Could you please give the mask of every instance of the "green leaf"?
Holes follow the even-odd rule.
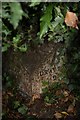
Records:
[[[9,6],[9,4],[3,2],[2,5],[2,13],[1,14],[2,18],[4,18],[5,19],[10,17],[9,12],[9,10],[7,9]]]
[[[61,27],[65,27],[63,26],[62,25],[64,21],[64,18],[63,13],[62,15],[59,5],[58,7],[54,7],[55,13],[55,18],[53,22],[51,24],[51,29],[49,30],[54,31],[54,30],[57,26],[60,27],[58,26],[60,23]]]
[[[62,12],[61,14],[60,6],[56,7],[54,7],[55,9],[55,14],[58,16],[63,17]]]
[[[23,115],[24,113],[25,115],[28,109],[27,107],[23,105],[24,106],[22,106],[18,108],[18,112],[22,114]]]
[[[47,81],[43,81],[42,84],[44,86],[49,85],[49,82]]]
[[[42,90],[44,94],[48,93],[48,88],[46,87],[47,88],[43,88]]]
[[[45,22],[41,22],[40,27],[40,40],[44,34],[48,32],[48,26]]]
[[[41,0],[31,0],[30,8],[31,7],[33,7],[40,4]]]
[[[16,45],[21,42],[20,37],[18,34],[16,37],[13,37],[13,42],[12,40],[13,44],[15,44]]]
[[[28,45],[24,44],[23,45],[19,47],[19,50],[22,52],[26,52],[27,50],[27,46]]]
[[[6,24],[2,23],[2,33],[6,35],[4,36],[6,36],[12,32],[7,28],[8,27],[4,25]]]
[[[10,46],[10,44],[4,43],[2,47],[2,52],[8,51],[7,50]]]
[[[44,100],[46,101],[44,102],[49,102],[50,101],[48,96],[46,96]]]
[[[48,28],[52,27],[51,26],[52,14],[52,12],[53,6],[51,4],[47,6],[43,16],[41,17],[40,22],[41,20],[40,25],[40,38],[42,38],[42,37],[46,32],[47,34]]]
[[[58,15],[52,23],[52,31],[60,24],[62,24],[64,19],[61,17],[59,16]]]
[[[20,106],[20,102],[19,101],[15,101],[14,104],[14,109],[18,108]]]
[[[16,2],[11,2],[13,3],[9,3],[10,9],[11,9],[10,12],[11,14],[9,20],[10,22],[14,27],[15,30],[18,25],[20,19],[21,21],[23,13],[20,3]]]

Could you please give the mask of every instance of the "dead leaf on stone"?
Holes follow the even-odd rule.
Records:
[[[57,112],[54,114],[54,115],[57,120],[63,117],[61,113]]]
[[[75,110],[73,105],[71,105],[73,104],[69,105],[67,112],[70,113],[74,113]]]
[[[35,116],[36,116],[36,113],[31,114]]]
[[[66,116],[70,115],[66,112],[65,111],[61,112],[62,114]]]
[[[40,99],[40,95],[34,94],[32,97],[32,98],[28,104],[29,106],[33,104],[34,104],[35,100],[39,100]]]
[[[65,97],[68,97],[69,95],[68,91],[64,91],[63,94]]]
[[[34,94],[32,98],[32,102],[33,101],[37,99],[40,99],[40,95]]]

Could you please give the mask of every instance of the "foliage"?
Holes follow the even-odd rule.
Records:
[[[24,13],[19,2],[15,3],[17,2],[13,2],[11,3],[3,3],[2,6],[2,17],[5,21],[7,19],[13,26],[15,30],[18,26],[19,22],[22,18],[23,15],[28,16],[25,14]],[[8,30],[10,29],[3,23],[5,22],[2,22],[2,28],[3,42],[2,52],[4,52],[8,50],[8,47],[9,49],[12,45],[14,48],[14,49],[18,49],[22,52],[25,52],[27,50],[27,46],[28,45],[24,44],[19,47],[18,46],[19,43],[21,42],[19,34],[18,36],[17,34],[15,38],[14,36],[12,39],[12,42],[11,40],[7,40],[8,38],[9,35],[10,37],[12,30]]]
[[[18,112],[22,114],[26,114],[28,108],[23,105],[24,106],[22,106],[18,108]]]
[[[38,44],[42,41],[42,43],[44,43],[45,37],[48,36],[48,41],[55,40],[57,42],[63,41],[68,39],[69,35],[69,32],[67,28],[64,23],[64,17],[66,13],[67,9],[69,9],[69,7],[71,7],[76,11],[77,11],[77,7],[76,9],[77,4],[76,3],[71,6],[67,3],[66,5],[62,3],[55,3],[51,4],[53,3],[48,3],[44,4],[39,2],[40,1],[33,2],[33,1],[29,4],[25,4],[31,9],[32,9],[36,11],[38,11],[38,7],[40,7],[40,11],[39,9],[40,14],[39,21],[41,21],[37,24],[40,25],[40,29],[41,30],[37,31],[37,35],[38,39],[36,40],[36,37],[35,40]],[[30,35],[33,30],[33,27],[31,19],[32,17],[37,15],[35,11],[32,15],[32,16],[29,13],[29,10],[27,13],[24,11],[23,10],[20,3],[19,2],[15,3],[3,3],[2,8],[3,8],[2,11],[3,15],[2,13],[2,18],[6,20],[7,19],[14,27],[14,29],[18,29],[17,28],[19,24],[19,22],[22,18],[22,16],[27,16],[26,23],[28,18],[31,23],[30,26],[30,30],[28,30],[29,32],[28,33],[30,37],[26,36],[27,37],[27,41],[32,41],[33,43],[33,35],[32,36]],[[12,31],[9,30],[7,26],[3,23],[3,34],[4,32],[6,36],[7,39],[7,37]],[[24,45],[20,45],[22,46],[18,49],[25,52],[27,50],[25,46],[26,46],[24,42]],[[4,44],[5,50],[2,51],[8,50],[7,49],[9,45],[6,45],[10,43],[7,42],[7,44]],[[27,31],[27,30],[26,28],[26,33]],[[36,42],[34,42],[34,43],[35,44]],[[23,50],[20,49],[22,48]],[[15,6],[15,10],[14,8]],[[65,6],[65,10],[64,8]],[[4,27],[5,26],[5,29]]]
[[[40,21],[40,38],[46,33],[48,32],[48,26],[50,28],[51,27],[51,23],[50,23],[52,19],[52,11],[53,7],[51,3],[50,5],[47,6],[45,12],[44,10],[44,14],[40,19],[41,23]]]
[[[68,78],[70,82],[69,81],[69,86],[71,90],[76,90],[76,94],[78,89],[79,92],[80,80],[80,66],[79,68],[80,64],[80,61],[79,63],[80,59],[80,54],[79,50],[80,52],[79,43],[80,45],[79,37],[80,37],[78,33],[75,31],[74,35],[75,33],[75,37],[73,39],[70,40],[72,41],[68,41],[67,46],[66,52],[67,54],[66,66],[67,68],[67,78]],[[72,36],[70,37],[72,38]]]
[[[4,39],[3,45],[2,48],[2,52],[3,52],[7,51],[10,46],[10,43],[7,43],[6,40],[7,36],[11,34],[11,32],[7,27],[7,25],[6,27],[4,23],[2,26],[3,31],[2,29],[2,35]]]
[[[27,43],[20,45],[22,41],[20,40],[20,36],[19,35],[15,35],[17,36],[13,37],[12,41],[8,42],[10,41],[6,42],[8,41],[3,42],[2,52],[3,52],[7,51],[9,47],[13,46],[15,52],[16,49],[17,50],[21,51],[22,52],[26,52],[28,48],[29,47],[25,44]],[[7,34],[7,33],[6,32],[6,34]]]
[[[27,43],[31,44],[31,41],[35,43],[32,44],[40,44],[44,43],[46,35],[48,40],[49,41],[54,40],[56,42],[60,42],[68,39],[69,35],[68,29],[67,28],[64,23],[64,17],[66,12],[69,7],[69,5],[68,4],[64,5],[65,9],[64,10],[63,5],[61,2],[60,4],[54,3],[49,3],[43,4],[38,1],[39,2],[33,2],[32,0],[31,4],[27,5],[29,8],[34,10],[35,8],[35,11],[38,11],[38,7],[40,7],[40,14],[39,21],[38,25],[40,25],[40,28],[38,32],[37,30],[37,36],[38,37],[34,38],[36,40],[33,40],[33,35],[31,34],[35,34],[31,32],[33,32],[33,26],[31,18],[33,18],[31,17],[38,15],[35,13],[33,13],[32,16],[29,14],[29,10],[27,13],[24,11],[23,10],[20,3],[18,1],[15,6],[15,3],[3,3],[2,8],[3,8],[2,11],[3,15],[2,13],[2,18],[9,21],[14,27],[14,29],[12,30],[9,30],[9,29],[6,24],[5,25],[3,21],[3,32],[2,30],[3,36],[3,46],[2,50],[3,52],[9,50],[7,49],[11,47],[9,46],[13,46],[14,50],[18,50],[17,49],[21,51],[22,52],[26,52],[27,50]],[[31,27],[27,30],[26,28],[26,33],[28,33],[27,38],[26,42],[22,41],[24,40],[20,40],[18,43],[20,43],[20,42],[21,41],[21,43],[23,43],[24,44],[18,44],[20,45],[18,46],[17,42],[15,45],[14,43],[14,38],[11,38],[11,40],[6,40],[9,39],[9,36],[15,37],[12,35],[12,31],[14,31],[15,28],[16,30],[19,24],[19,22],[22,18],[22,16],[27,16],[26,19],[26,23],[28,18],[31,23],[30,26]],[[19,36],[17,33],[15,36],[16,41],[17,40],[17,36]],[[22,39],[23,39],[21,35],[19,39]],[[14,5],[15,7],[17,9],[14,9]]]
[[[48,33],[48,39],[49,41],[52,40],[56,39],[59,43],[59,41],[63,41],[63,37],[65,38],[66,35],[64,33],[65,33],[67,29],[66,29],[64,24],[63,26],[64,18],[64,17],[61,11],[60,7],[63,7],[61,6],[57,6],[57,4],[53,3],[55,4],[47,3],[49,4],[44,4],[42,8],[41,9],[41,14],[39,19],[40,21],[40,23],[38,23],[40,26],[40,31],[37,31],[37,35],[38,39],[34,41],[36,41],[38,42],[37,43],[42,43],[43,43],[45,39],[44,38]],[[19,24],[19,22],[22,18],[23,15],[28,16],[30,17],[26,17],[32,22],[30,19],[31,18],[30,15],[25,13],[22,9],[21,6],[21,4],[17,2],[18,3],[3,3],[2,8],[2,17],[5,21],[7,20],[13,25],[14,29],[18,29],[17,28]],[[9,38],[9,36],[13,36],[12,34],[12,30],[9,30],[9,29],[6,24],[5,25],[3,21],[3,32],[2,30],[3,34],[3,52],[7,50],[11,45],[12,47],[13,41],[14,43],[14,38],[10,38],[13,40],[6,40],[6,41],[4,40]],[[41,3],[40,2],[36,3],[34,2],[33,4],[33,2],[27,7],[30,7],[31,9],[31,7],[38,9],[38,6],[41,6]],[[31,35],[30,35],[32,30],[33,31],[33,26],[31,22],[32,29],[31,28],[30,26],[30,32],[28,32],[28,33],[30,37],[28,38],[27,36],[27,41],[33,41],[33,39]],[[25,43],[19,47],[20,52],[21,51],[25,51],[27,50],[26,43]],[[18,45],[13,45],[13,47],[15,47]],[[61,35],[63,32],[63,36],[61,36]],[[60,34],[60,30],[62,31]],[[36,15],[35,12],[34,15]],[[17,35],[18,34],[14,35],[17,36]],[[33,42],[35,43],[34,44],[36,43],[37,42]],[[54,10],[54,15],[53,13]],[[15,6],[15,10],[14,8]]]
[[[49,84],[48,82],[44,81],[43,84],[43,91],[42,89],[43,93],[44,101],[47,103],[52,104],[56,102],[57,102],[58,99],[63,97],[63,95],[61,94],[57,96],[56,93],[56,91],[60,89],[61,88],[61,84],[59,82],[55,82],[50,85]]]
[[[40,4],[41,0],[31,0],[31,2],[30,6],[33,7]]]
[[[12,45],[14,46],[14,50],[18,49],[19,50],[22,52],[26,52],[27,50],[27,45],[25,44],[23,44],[19,46],[20,42],[21,44],[20,36],[18,35],[15,37],[13,37]]]
[[[3,3],[2,8],[2,16],[5,20],[6,19],[6,17],[13,26],[15,30],[16,28],[17,27],[19,22],[22,18],[23,12],[21,8],[21,6],[19,2],[15,3],[17,2],[11,2],[7,3]],[[14,10],[14,8],[15,8],[15,9]]]
[[[3,79],[2,78],[3,82],[2,80],[4,86],[6,86],[6,88],[12,88],[12,87],[14,84],[14,82],[12,78],[10,77],[5,73],[4,72]]]
[[[28,109],[25,105],[21,104],[20,101],[13,101],[14,103],[14,109],[17,109],[20,114],[21,112],[22,116],[24,114],[25,115]]]

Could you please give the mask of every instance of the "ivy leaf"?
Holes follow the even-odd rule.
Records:
[[[42,85],[45,86],[49,85],[49,82],[48,81],[44,81],[43,80]]]
[[[17,44],[21,42],[20,37],[18,34],[16,37],[13,37],[13,41],[11,42],[15,45],[19,45]]]
[[[14,27],[15,30],[18,25],[20,19],[21,21],[23,13],[20,3],[12,2],[13,3],[9,3],[10,8],[11,10],[10,15],[11,13],[9,20],[10,22]]]
[[[57,111],[54,115],[57,120],[62,118],[62,114],[58,112]]]
[[[49,30],[47,29],[51,27],[52,13],[53,6],[51,4],[47,6],[43,16],[41,17],[40,22],[41,20],[40,25],[40,38],[42,38],[42,36]]]
[[[23,45],[19,47],[19,50],[22,52],[26,52],[27,50],[27,46],[28,45],[24,44]]]
[[[12,32],[7,28],[8,27],[4,25],[6,24],[2,23],[2,30],[3,28],[2,33],[6,35],[4,36],[6,36]]]
[[[41,0],[31,0],[30,8],[31,7],[33,7],[40,4]]]
[[[48,96],[46,96],[44,100],[46,101],[44,102],[49,102],[50,101]]]
[[[60,6],[56,7],[53,8],[55,8],[55,12],[56,16],[64,17],[63,16],[63,14],[61,12]]]
[[[55,9],[54,8],[55,11],[55,15],[56,13],[54,21],[51,23],[51,27],[52,26],[50,30],[53,31],[54,31],[54,30],[59,24],[62,25],[64,21],[64,17],[62,13],[61,12],[60,8],[58,7],[54,7]]]
[[[46,32],[47,34],[48,29],[48,25],[44,22],[41,22],[40,27],[40,38],[42,38],[42,37]]]
[[[20,102],[18,101],[14,101],[14,109],[18,108],[20,106]]]
[[[5,19],[10,17],[9,12],[9,10],[7,9],[9,6],[10,5],[6,3],[2,3],[2,14],[0,11],[1,16]]]
[[[8,51],[7,50],[10,46],[10,44],[6,43],[4,43],[2,47],[2,52]]]
[[[52,23],[52,32],[58,25],[63,23],[63,18],[59,16],[58,15]]]
[[[22,106],[18,108],[18,112],[22,114],[23,115],[24,113],[25,115],[28,109],[27,107],[23,105],[24,106]]]

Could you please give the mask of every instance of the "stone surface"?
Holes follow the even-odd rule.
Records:
[[[58,67],[59,69],[61,65],[60,64],[60,59],[55,56],[59,55],[58,49],[62,47],[63,46],[59,43],[55,43],[51,42],[50,43],[44,44],[35,48],[35,49],[27,51],[26,53],[22,53],[18,51],[14,52],[15,51],[10,51],[10,54],[8,51],[8,54],[4,54],[3,57],[3,71],[7,72],[8,73],[12,76],[13,76],[14,80],[16,80],[19,90],[23,92],[21,93],[28,94],[30,96],[32,96],[34,94],[41,94],[42,92],[42,81],[48,81],[49,83],[50,85],[50,83],[56,81],[54,80],[58,80],[58,72],[59,74]],[[56,65],[57,63],[57,67]]]

